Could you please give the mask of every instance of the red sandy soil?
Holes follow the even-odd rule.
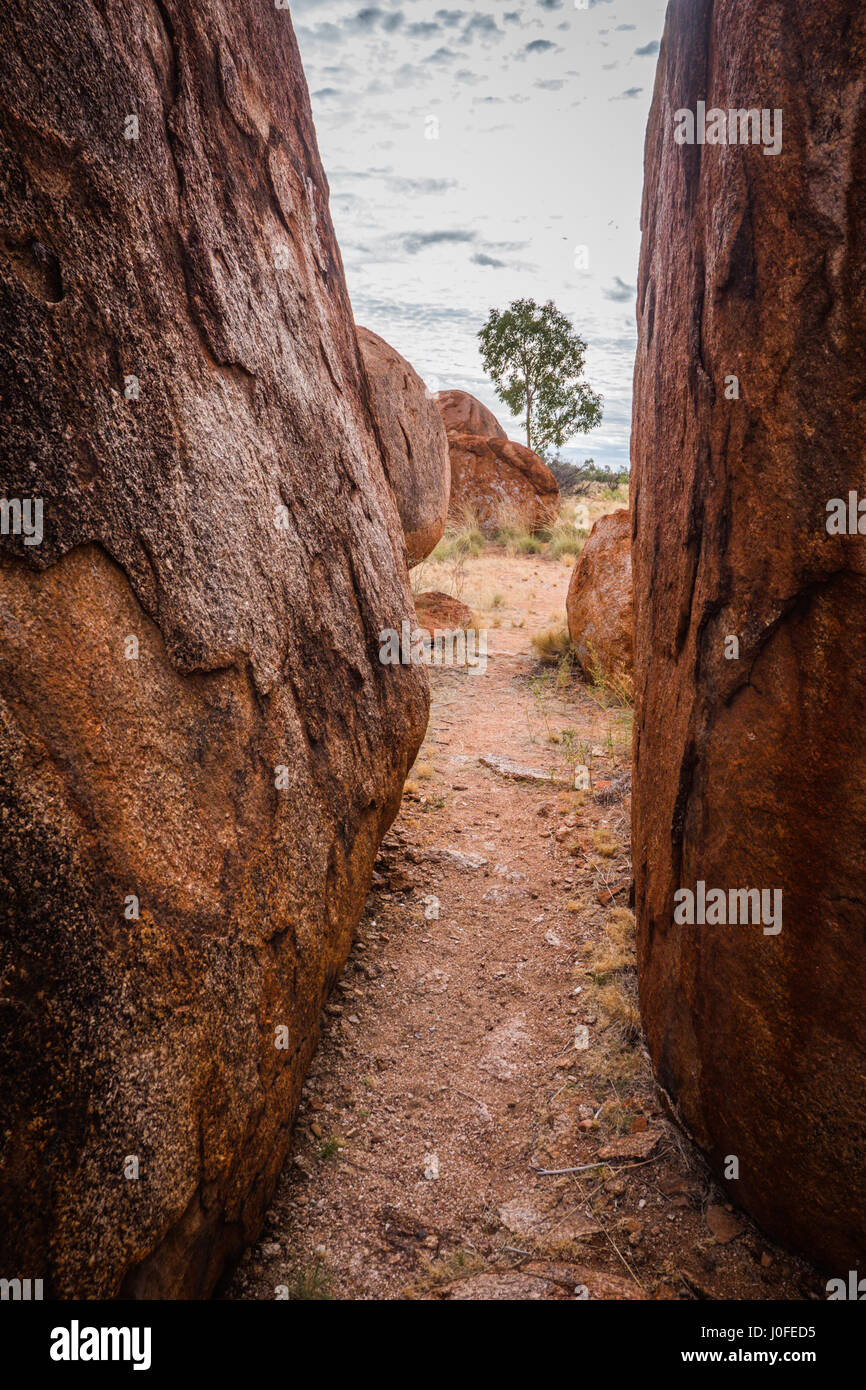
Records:
[[[352,955],[325,1011],[322,1039],[308,1079],[290,1156],[258,1246],[247,1253],[224,1296],[235,1299],[314,1298],[355,1299],[785,1299],[823,1296],[823,1284],[813,1269],[768,1241],[713,1182],[687,1138],[670,1119],[654,1086],[636,1015],[628,837],[631,711],[558,668],[539,665],[530,635],[564,612],[568,564],[488,550],[461,569],[462,594],[490,628],[487,672],[432,670],[432,708],[427,740],[409,781],[400,815],[385,842]],[[592,761],[591,791],[508,779],[480,762],[485,754],[502,755],[573,784],[574,763]],[[485,864],[469,869],[434,855],[439,849],[480,856]]]

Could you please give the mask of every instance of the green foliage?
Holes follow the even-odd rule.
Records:
[[[448,529],[430,556],[434,562],[444,562],[479,555],[487,542],[484,534],[476,525],[458,529]]]
[[[555,560],[564,555],[570,555],[576,558],[580,556],[585,544],[585,537],[572,528],[555,528],[548,545],[547,554],[549,558]]]
[[[531,535],[527,535],[518,538],[515,543],[515,549],[517,554],[540,554],[543,550],[543,543],[537,536]]]
[[[332,1290],[333,1273],[322,1260],[318,1259],[297,1272],[289,1288],[289,1299],[301,1301],[330,1301],[333,1297]]]
[[[599,424],[602,418],[602,400],[583,379],[586,345],[565,315],[550,301],[541,307],[532,299],[514,300],[505,311],[491,310],[479,337],[483,366],[492,379],[499,396],[514,415],[524,415],[527,446],[538,452],[552,445],[559,448],[575,434],[585,433]]]
[[[592,483],[599,482],[608,484],[608,491],[614,490],[624,483],[628,483],[630,476],[628,471],[615,472],[607,468],[596,465],[593,459],[586,459],[582,465],[570,463],[554,455],[550,456],[545,455],[545,461],[559,484],[563,497],[571,497],[585,496],[589,494]]]

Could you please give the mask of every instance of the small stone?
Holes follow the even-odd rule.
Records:
[[[526,880],[526,875],[518,871],[510,869],[508,866],[502,863],[494,865],[493,874],[504,879],[508,882],[513,883],[522,882]]]
[[[744,1228],[742,1223],[722,1206],[718,1205],[713,1205],[707,1208],[706,1216],[707,1226],[718,1244],[725,1244],[734,1240],[742,1234]]]
[[[654,1131],[628,1135],[615,1139],[599,1150],[598,1158],[603,1159],[619,1159],[642,1160],[650,1157],[661,1139],[661,1133]]]
[[[448,848],[432,848],[423,852],[423,859],[426,861],[446,863],[463,870],[473,872],[486,866],[488,862],[486,858],[478,854],[462,852]]]
[[[437,1155],[434,1153],[425,1156],[424,1165],[424,1179],[430,1181],[439,1179],[439,1160]]]

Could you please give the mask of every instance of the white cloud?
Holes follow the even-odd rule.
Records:
[[[332,188],[332,211],[357,319],[392,342],[429,381],[470,390],[493,408],[516,438],[518,430],[484,378],[475,337],[489,310],[521,295],[554,300],[586,338],[588,377],[605,398],[605,423],[587,439],[573,441],[573,450],[622,467],[627,463],[635,332],[633,306],[637,269],[644,129],[652,91],[652,65],[663,26],[666,0],[593,0],[585,12],[554,0],[522,0],[511,9],[462,7],[459,0],[294,0],[292,12],[313,103],[318,141]],[[589,270],[575,267],[578,246],[589,248]]]

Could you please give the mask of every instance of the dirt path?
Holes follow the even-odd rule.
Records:
[[[563,609],[569,571],[563,564],[485,554],[469,563],[466,577],[491,631],[487,672],[433,671],[430,727],[397,821],[387,837],[351,958],[329,1004],[286,1169],[259,1245],[244,1258],[226,1295],[231,1298],[462,1299],[809,1297],[822,1287],[806,1265],[772,1246],[742,1215],[731,1210],[678,1130],[661,1113],[637,1023],[628,849],[630,711],[610,706],[576,680],[564,685],[534,662],[529,636]],[[507,778],[479,761],[490,753],[569,780],[575,760],[592,762],[593,790],[580,792]]]

